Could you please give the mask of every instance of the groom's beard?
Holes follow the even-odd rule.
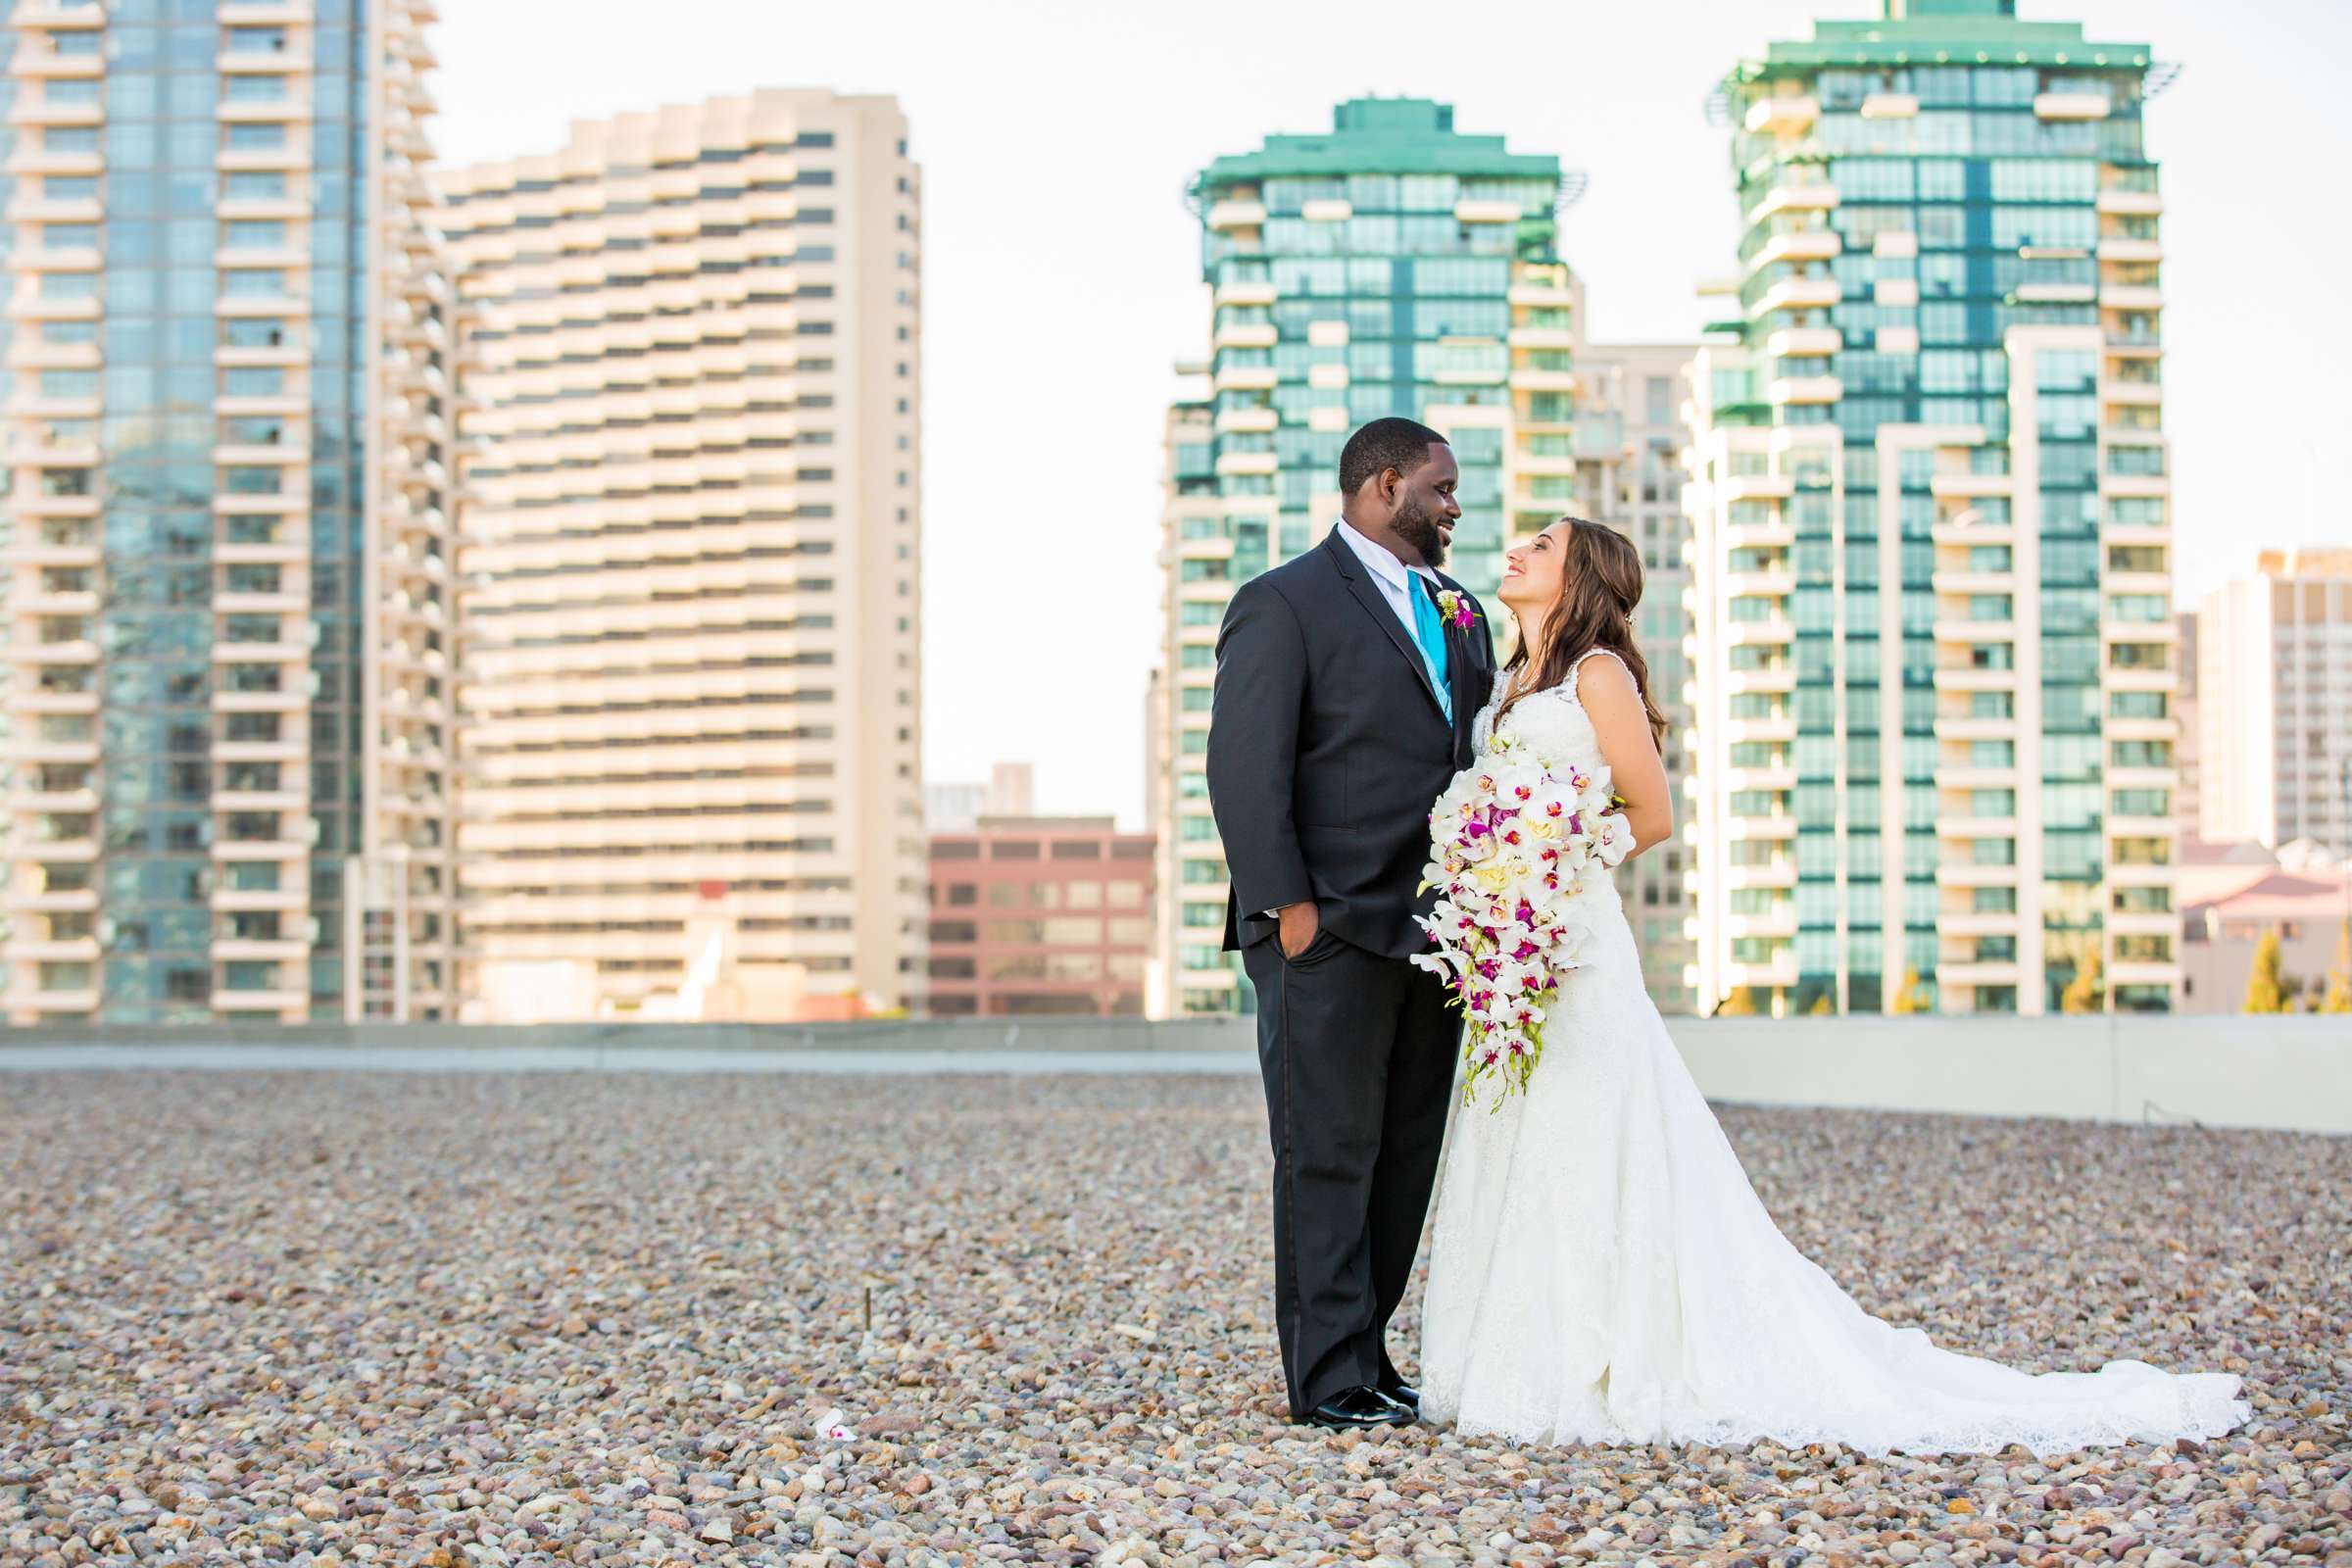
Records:
[[[1439,514],[1418,502],[1412,502],[1392,519],[1392,526],[1399,537],[1414,547],[1421,557],[1423,564],[1433,568],[1443,565],[1446,551],[1446,543],[1439,525]]]

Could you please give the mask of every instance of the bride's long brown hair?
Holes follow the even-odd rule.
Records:
[[[1604,648],[1622,660],[1634,678],[1655,741],[1662,753],[1667,721],[1651,697],[1646,665],[1635,640],[1632,616],[1643,589],[1643,570],[1638,550],[1626,536],[1604,525],[1573,516],[1559,519],[1569,525],[1563,537],[1562,590],[1544,617],[1532,671],[1526,669],[1531,654],[1523,638],[1506,662],[1504,672],[1510,679],[1510,692],[1493,720],[1497,727],[1514,704],[1526,696],[1560,685],[1588,653]]]

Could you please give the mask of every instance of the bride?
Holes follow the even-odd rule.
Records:
[[[2232,1375],[2168,1375],[2138,1360],[2115,1361],[2096,1373],[2032,1374],[1933,1347],[1923,1333],[1875,1320],[1783,1237],[1756,1197],[1645,992],[1634,939],[1611,881],[1594,875],[1581,898],[1594,928],[1582,967],[1561,977],[1529,1089],[1495,1109],[1457,1106],[1448,1132],[1423,1317],[1422,1395],[1429,1417],[1527,1444],[1841,1444],[1864,1452],[1992,1452],[2014,1444],[2047,1454],[2085,1446],[2221,1435],[2248,1417]],[[1635,547],[1609,527],[1566,517],[1509,553],[1498,597],[1518,617],[1518,650],[1474,732],[1482,759],[1497,733],[1515,736],[1553,763],[1609,771],[1639,854],[1671,834],[1671,806],[1657,743],[1664,730],[1630,625],[1642,577]]]

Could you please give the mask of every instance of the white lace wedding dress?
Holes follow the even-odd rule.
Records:
[[[2098,1372],[2035,1375],[1934,1347],[1923,1333],[1875,1320],[1784,1238],[1758,1200],[1645,992],[1635,942],[1612,882],[1597,876],[1582,899],[1591,919],[1582,967],[1563,979],[1544,1029],[1544,1052],[1528,1090],[1496,1111],[1456,1105],[1445,1154],[1423,1321],[1421,1391],[1429,1418],[1529,1444],[1840,1444],[1868,1453],[1993,1452],[2015,1443],[2043,1455],[2097,1445],[2221,1435],[2247,1418],[2233,1375],[2169,1375],[2141,1361],[2115,1361]],[[1549,760],[1594,770],[1605,763],[1571,676],[1562,686],[1521,700],[1505,726]],[[1493,705],[1476,721],[1480,754],[1490,745]]]

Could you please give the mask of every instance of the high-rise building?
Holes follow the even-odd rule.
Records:
[[[2261,551],[2254,572],[2208,594],[2198,611],[2198,682],[2205,699],[2199,710],[2200,836],[2213,841],[2255,840],[2274,847],[2307,839],[2352,856],[2352,549]]]
[[[1580,474],[1576,360],[1581,291],[1555,248],[1556,215],[1567,185],[1555,157],[1508,152],[1501,138],[1455,132],[1451,108],[1416,98],[1343,102],[1328,134],[1269,136],[1258,150],[1213,160],[1193,186],[1214,316],[1203,388],[1170,410],[1166,502],[1162,518],[1165,623],[1161,700],[1167,743],[1155,815],[1161,837],[1161,1007],[1177,1013],[1229,1011],[1246,1004],[1246,981],[1219,951],[1227,875],[1206,794],[1204,760],[1215,636],[1234,585],[1317,544],[1338,516],[1337,457],[1350,429],[1380,416],[1415,416],[1448,435],[1461,469],[1461,509],[1447,570],[1491,600],[1507,543],[1569,511],[1592,487]]]
[[[1890,0],[1883,21],[1830,23],[1737,66],[1723,86],[1743,232],[1738,342],[1708,347],[1694,368],[1690,473],[1697,683],[1693,842],[1701,858],[1695,988],[1709,1009],[1738,993],[1772,1012],[1932,1004],[1942,1011],[2055,1011],[2078,975],[2112,1009],[2170,1009],[2179,992],[2171,488],[2161,416],[2161,194],[2141,137],[2143,102],[2166,78],[2144,45],[2089,41],[2076,24],[2018,21],[2011,0]]]
[[[748,1016],[845,1016],[912,1004],[920,991],[926,856],[919,767],[919,187],[904,116],[890,98],[765,90],[575,125],[560,152],[446,172],[439,207],[467,315],[464,542],[468,789],[465,827],[468,942],[479,952],[485,996],[523,996],[536,987],[622,1015],[680,985],[702,908],[722,902],[735,917],[731,968]]]
[[[1154,842],[1149,835],[1116,832],[1110,816],[990,815],[964,828],[933,834],[928,1006],[932,1016],[1142,1015],[1151,934]]]
[[[1636,613],[1637,638],[1648,670],[1650,694],[1668,722],[1663,759],[1679,820],[1686,810],[1683,801],[1691,740],[1690,670],[1685,645],[1690,635],[1688,523],[1682,505],[1681,452],[1688,439],[1682,416],[1686,370],[1697,351],[1697,344],[1592,344],[1583,345],[1578,358],[1580,455],[1593,459],[1585,469],[1592,482],[1580,514],[1619,528],[1639,547],[1644,569],[1643,599]],[[1620,866],[1616,879],[1635,932],[1650,996],[1663,1012],[1695,1011],[1696,995],[1691,985],[1694,848],[1686,833]]]
[[[1000,761],[993,764],[987,781],[956,781],[927,784],[924,791],[926,826],[931,833],[969,830],[983,816],[1028,817],[1034,814],[1034,768],[1032,763]]]
[[[1,141],[10,293],[5,548],[6,919],[4,1010],[11,1023],[448,1017],[454,1008],[453,897],[447,293],[424,218],[429,0],[190,8],[149,0],[37,0],[10,14]]]
[[[2199,623],[2195,611],[2178,612],[2179,686],[2174,702],[2180,731],[2176,745],[2176,764],[2180,781],[2175,800],[2175,814],[2183,838],[2183,864],[2187,863],[2186,841],[2201,837],[2201,706],[2199,688]]]

